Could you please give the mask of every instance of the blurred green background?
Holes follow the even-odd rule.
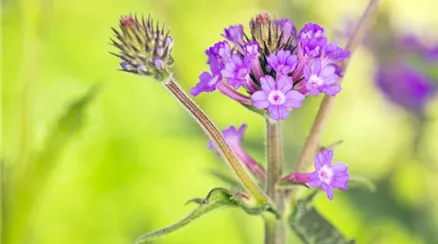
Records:
[[[360,15],[367,1],[319,0],[228,0],[216,1],[194,0],[56,1],[52,0],[2,0],[1,72],[2,78],[1,134],[2,190],[2,243],[130,243],[142,233],[168,225],[186,215],[194,206],[183,206],[188,199],[204,196],[211,189],[225,184],[207,173],[213,169],[227,172],[223,162],[207,149],[207,138],[186,113],[159,84],[151,79],[118,72],[118,60],[107,53],[116,50],[108,44],[112,33],[109,27],[117,25],[119,16],[132,12],[150,14],[167,24],[174,39],[175,75],[184,89],[188,91],[198,80],[198,75],[207,68],[204,50],[218,40],[224,28],[232,24],[245,23],[260,10],[291,18],[300,26],[307,21],[316,21],[324,26],[332,40],[347,20],[354,20]],[[336,193],[334,201],[330,203],[323,194],[317,197],[316,207],[349,238],[355,238],[360,243],[438,243],[438,196],[436,192],[438,185],[438,100],[428,106],[428,117],[436,118],[425,125],[425,135],[421,141],[422,154],[413,154],[412,143],[415,137],[415,124],[407,113],[387,102],[375,88],[371,75],[375,68],[375,60],[369,51],[361,47],[355,54],[346,76],[343,91],[339,96],[322,140],[325,145],[341,139],[345,142],[336,148],[335,159],[348,163],[352,174],[370,179],[378,186],[375,193],[357,189]],[[202,218],[186,228],[156,242],[185,244],[262,243],[263,225],[261,218],[247,215],[238,209],[220,209]],[[221,128],[246,122],[248,126],[245,143],[249,151],[262,163],[264,120],[215,92],[195,99]],[[383,11],[387,11],[398,29],[437,40],[438,19],[435,0],[383,1]],[[309,130],[320,101],[321,97],[307,99],[302,109],[296,111],[284,125],[287,168],[291,168]],[[99,87],[95,95],[80,100],[97,83]],[[290,243],[301,243],[292,236]]]

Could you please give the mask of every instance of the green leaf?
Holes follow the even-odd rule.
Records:
[[[224,188],[213,188],[207,195],[204,199],[200,198],[196,198],[188,201],[187,203],[196,203],[200,205],[188,215],[184,218],[178,222],[167,227],[154,231],[145,234],[138,238],[134,243],[138,244],[150,242],[154,239],[171,233],[180,229],[185,226],[189,224],[200,217],[216,209],[225,206],[240,207],[246,212],[253,215],[257,215],[260,214],[266,210],[271,211],[273,210],[268,209],[268,205],[262,206],[253,205],[253,201],[250,201],[250,196],[244,193],[240,192],[234,193]]]
[[[374,183],[368,179],[363,177],[353,176],[350,177],[349,188],[359,188],[367,190],[371,192],[376,192],[376,187]]]
[[[99,89],[98,85],[91,87],[88,92],[80,97],[76,100],[72,102],[66,110],[64,114],[60,117],[54,126],[50,131],[45,140],[45,145],[42,151],[39,152],[35,160],[34,164],[38,167],[45,167],[52,162],[55,161],[67,144],[71,139],[82,127],[84,122],[86,109],[89,104],[95,96]]]
[[[6,182],[7,186],[6,192],[8,200],[5,205],[10,216],[6,216],[5,222],[10,229],[5,233],[13,233],[10,238],[18,243],[23,243],[25,238],[32,235],[32,229],[28,227],[31,220],[32,213],[38,204],[38,194],[45,185],[53,172],[59,156],[71,140],[83,126],[83,122],[85,117],[85,111],[97,92],[97,87],[93,87],[84,95],[75,100],[71,103],[49,131],[45,139],[41,150],[26,164],[24,169],[20,169],[15,171],[13,176]]]
[[[309,244],[351,244],[355,242],[350,240],[345,239],[343,235],[311,205],[313,199],[317,192],[316,191],[309,196],[303,199],[298,200],[295,207],[293,212],[290,216],[288,220],[289,224],[292,229],[304,243]]]

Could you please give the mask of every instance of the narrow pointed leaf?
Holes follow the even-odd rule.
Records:
[[[303,199],[298,200],[295,207],[293,212],[290,216],[288,220],[289,224],[292,229],[302,241],[306,244],[351,244],[355,242],[351,240],[348,240],[324,217],[311,205],[311,201],[316,194],[316,192],[307,197]]]

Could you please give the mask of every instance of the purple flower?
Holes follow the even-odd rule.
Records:
[[[200,82],[196,84],[193,88],[190,89],[190,94],[194,96],[196,96],[203,92],[211,92],[215,90],[217,85],[221,80],[221,76],[219,75],[213,75],[208,72],[204,72],[198,77],[200,78]]]
[[[226,78],[229,85],[233,86],[234,90],[239,88],[248,81],[252,63],[248,62],[240,56],[236,54],[225,64],[225,68],[221,71],[222,76]]]
[[[326,56],[333,62],[337,63],[345,59],[350,57],[350,52],[345,50],[337,45],[337,42],[332,42],[326,46]]]
[[[217,43],[216,43],[205,51],[208,57],[208,63],[210,67],[211,73],[207,72],[204,72],[199,76],[200,80],[190,91],[191,95],[196,96],[203,92],[211,92],[215,90],[217,86],[218,82],[222,82],[222,77],[221,72],[224,67],[226,62],[231,58],[231,48],[227,41],[222,41]]]
[[[298,59],[297,55],[292,55],[290,51],[287,51],[281,50],[275,54],[271,54],[267,59],[268,62],[271,67],[276,71],[277,75],[287,75],[294,71],[296,68],[298,63]]]
[[[273,119],[278,120],[284,120],[288,117],[289,113],[288,109],[293,109],[301,107],[303,99],[306,97],[297,91],[291,89],[293,84],[292,78],[288,76],[278,76],[276,81],[270,76],[265,76],[261,78],[261,86],[262,90],[254,93],[251,97],[255,107],[259,109],[264,109],[268,108],[269,113]]]
[[[279,27],[282,31],[283,39],[282,38],[284,44],[285,43],[291,38],[294,38],[296,34],[296,30],[292,20],[286,18],[282,18],[278,20],[277,23]]]
[[[197,95],[202,92],[209,92],[217,89],[224,95],[244,105],[250,109],[265,109],[271,118],[278,120],[287,119],[290,110],[300,107],[305,96],[309,94],[316,95],[320,93],[325,93],[332,96],[340,92],[340,87],[337,83],[344,70],[335,64],[350,56],[349,52],[345,51],[334,42],[329,44],[322,27],[313,23],[307,23],[298,33],[292,20],[284,18],[279,19],[267,13],[260,13],[249,22],[250,34],[245,34],[243,25],[233,25],[225,29],[223,36],[226,40],[217,43],[206,50],[210,70],[201,74],[199,83],[191,89],[192,95]]]
[[[263,167],[256,162],[245,150],[242,145],[243,136],[247,127],[247,124],[242,124],[238,129],[232,125],[221,132],[225,140],[232,150],[253,174],[263,181],[266,179],[266,173]],[[217,155],[220,156],[215,145],[213,141],[209,141],[208,148],[217,152]]]
[[[338,162],[332,165],[333,155],[333,151],[329,149],[318,153],[315,157],[314,165],[316,170],[310,174],[308,185],[312,188],[320,187],[326,193],[329,200],[333,200],[333,189],[336,188],[343,190],[347,190],[349,179],[348,166],[343,163]]]
[[[243,25],[233,25],[228,28],[225,29],[224,37],[231,41],[232,42],[238,45],[240,45],[243,43],[244,31]]]
[[[235,126],[231,126],[222,131],[222,134],[225,140],[233,150],[234,149],[241,147],[241,143],[247,126],[246,124],[242,124],[237,130]],[[212,150],[216,150],[216,147],[213,141],[209,141],[208,148]]]
[[[254,58],[259,56],[260,51],[260,47],[258,43],[254,41],[252,42],[246,43],[244,46],[245,56],[249,56]]]
[[[337,83],[339,77],[337,74],[335,65],[327,65],[323,66],[320,58],[314,60],[311,64],[306,66],[304,69],[304,75],[306,79],[306,87],[311,95],[315,96],[322,92],[330,96],[334,96],[341,91],[341,87]]]
[[[380,67],[376,75],[376,83],[380,89],[388,99],[410,111],[418,114],[422,114],[426,105],[436,94],[438,90],[438,85],[434,83],[432,79],[421,72],[421,71],[403,63],[398,63],[391,66],[390,65]]]
[[[219,74],[221,70],[231,57],[231,48],[227,41],[222,41],[217,43],[216,43],[211,47],[204,52],[208,55],[208,60],[207,62],[210,66],[210,68],[213,74]]]
[[[306,23],[301,30],[299,35],[300,45],[304,55],[311,57],[318,57],[325,48],[327,44],[327,39],[325,35],[324,29],[320,26],[316,24],[312,23]]]
[[[436,61],[434,62],[438,61],[438,46],[431,48],[426,51],[423,55],[424,59],[428,61],[433,61],[431,62]]]

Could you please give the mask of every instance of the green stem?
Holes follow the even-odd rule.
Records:
[[[254,197],[259,204],[263,205],[272,204],[272,202],[262,189],[252,180],[242,164],[226,142],[221,133],[207,116],[199,107],[175,82],[171,77],[164,85],[179,101],[182,106],[189,112],[202,128],[211,140],[213,140],[217,146],[219,152],[228,164],[233,172],[234,172],[242,184]]]
[[[273,200],[278,211],[281,216],[284,210],[282,192],[277,190],[276,186],[279,184],[281,179],[283,155],[282,148],[281,127],[280,122],[271,120],[272,119],[266,118],[266,151],[267,173],[266,191],[269,198]],[[285,244],[285,231],[284,224],[282,219],[268,218],[265,221],[265,244]]]

